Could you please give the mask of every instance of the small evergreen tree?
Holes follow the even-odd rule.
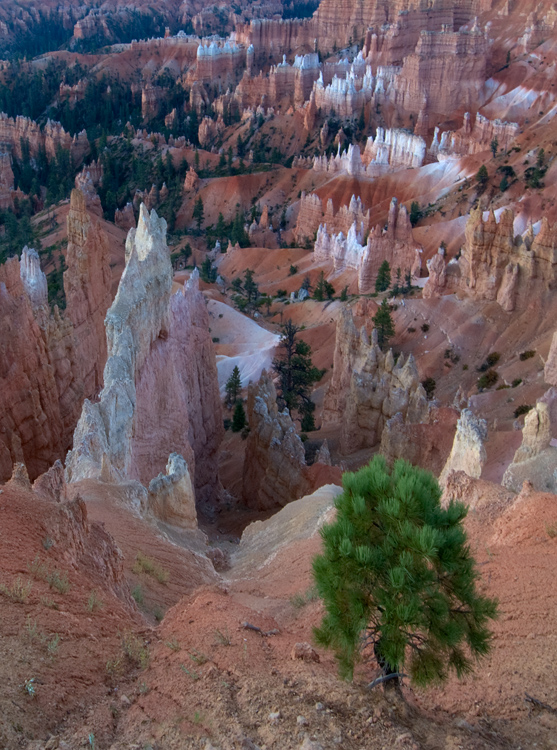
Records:
[[[481,165],[476,175],[476,181],[481,189],[485,189],[489,178],[489,174],[485,165]]]
[[[413,201],[411,204],[410,212],[409,216],[410,220],[412,226],[415,226],[421,218],[422,214],[419,203],[417,201]]]
[[[301,329],[289,319],[283,327],[283,332],[279,345],[281,355],[273,360],[273,369],[278,374],[280,381],[279,394],[289,410],[299,409],[302,415],[311,414],[315,408],[311,406],[310,391],[312,385],[322,378],[322,372],[313,365],[311,358],[311,346],[297,337]]]
[[[335,290],[333,285],[325,279],[324,273],[325,272],[321,271],[320,275],[313,294],[313,298],[319,301],[323,301],[327,297],[328,299],[332,299],[334,295]]]
[[[497,136],[495,136],[492,140],[490,144],[490,149],[492,153],[493,158],[495,158],[497,154],[499,143]]]
[[[407,669],[415,685],[421,686],[445,680],[452,670],[460,677],[472,671],[474,661],[489,653],[491,636],[488,623],[497,616],[497,602],[479,593],[475,585],[479,577],[463,525],[467,510],[463,503],[451,501],[446,509],[440,506],[441,489],[432,474],[399,459],[389,472],[384,457],[377,456],[357,473],[344,473],[343,492],[335,501],[337,512],[335,521],[321,529],[324,551],[313,560],[314,579],[326,611],[320,627],[314,630],[316,642],[335,651],[341,677],[351,679],[356,661],[375,657],[386,678],[397,682],[402,671]]]
[[[231,428],[233,432],[241,432],[246,425],[246,416],[242,401],[239,398],[236,402],[234,410]]]
[[[230,410],[236,402],[241,392],[241,379],[239,367],[235,365],[232,372],[225,385],[226,397],[226,405]]]
[[[202,223],[204,219],[204,207],[203,202],[201,196],[198,196],[195,203],[193,213],[193,217],[197,224],[198,231],[200,231]]]
[[[244,280],[242,281],[239,277],[233,280],[232,287],[236,293],[233,300],[240,311],[244,312],[252,312],[257,309],[260,298],[260,294],[258,286],[254,280],[254,271],[250,269],[246,269],[244,273]]]
[[[206,257],[203,262],[199,273],[202,280],[207,283],[215,283],[217,276],[217,269],[213,266],[209,257]]]
[[[391,311],[386,299],[384,299],[372,319],[376,330],[377,331],[378,343],[381,349],[385,349],[388,343],[389,339],[393,336],[395,332]]]
[[[341,302],[343,302],[347,301],[348,297],[348,286],[345,286],[341,291],[340,296],[339,298]]]
[[[379,268],[378,273],[375,284],[375,290],[377,293],[386,291],[389,287],[391,282],[390,266],[387,260],[384,260],[381,264]]]

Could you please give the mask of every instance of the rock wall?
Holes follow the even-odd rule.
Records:
[[[552,446],[552,432],[555,428],[551,420],[551,411],[554,411],[557,394],[553,387],[525,417],[522,443],[516,452],[512,462],[505,472],[502,482],[503,486],[519,493],[525,480],[530,482],[535,490],[557,494],[557,447]]]
[[[439,476],[449,456],[455,435],[458,413],[455,409],[446,407],[430,409],[428,422],[416,424],[407,424],[400,412],[387,421],[382,432],[380,451],[392,465],[399,457],[430,471],[435,475]]]
[[[354,222],[346,236],[341,232],[337,235],[329,234],[326,225],[320,225],[315,243],[314,254],[316,263],[332,263],[335,272],[353,269],[358,273],[358,287],[360,294],[365,294],[373,291],[376,277],[381,263],[387,260],[392,270],[400,268],[403,275],[409,270],[413,276],[420,276],[422,247],[414,241],[411,224],[405,206],[399,207],[397,200],[393,197],[389,210],[387,228],[376,226],[370,230],[366,246],[362,244],[365,227]]]
[[[42,130],[39,124],[29,118],[21,116],[14,118],[9,117],[4,113],[0,113],[0,150],[10,152],[20,160],[22,156],[22,142],[29,141],[30,156],[36,156],[40,148],[44,148],[49,158],[54,158],[58,147],[69,150],[76,165],[80,162],[89,149],[89,144],[85,130],[73,137],[65,131],[60,123],[49,120]]]
[[[430,155],[440,161],[450,158],[459,158],[470,154],[474,154],[489,150],[493,140],[497,139],[499,150],[507,150],[519,133],[520,127],[517,123],[505,122],[498,119],[491,121],[477,112],[473,128],[470,113],[466,112],[464,116],[462,128],[456,132],[448,131],[440,132],[440,127],[435,127],[434,136],[429,151]]]
[[[374,447],[380,443],[385,423],[400,412],[405,423],[412,424],[428,421],[428,404],[412,354],[406,360],[402,354],[395,363],[392,351],[385,353],[378,346],[375,332],[370,343],[364,328],[357,330],[350,310],[344,307],[337,322],[333,370],[333,376],[324,399],[323,412],[323,425],[339,425],[341,429],[340,447],[343,454],[349,454],[361,449]]]
[[[246,441],[243,476],[243,499],[247,506],[259,510],[265,510],[280,507],[303,496],[308,491],[309,483],[305,477],[306,466],[304,449],[288,411],[279,412],[276,401],[276,392],[271,376],[263,371],[259,382],[248,386],[247,414],[250,431]]]
[[[35,316],[33,304],[25,289],[35,286],[39,289],[47,284],[43,273],[44,283],[30,284],[29,259],[21,264],[25,281],[20,276],[20,262],[15,256],[0,267],[0,480],[6,481],[12,475],[12,463],[24,461],[32,478],[44,472],[66,450],[58,389],[54,369],[50,357],[46,332]]]
[[[64,289],[66,297],[66,315],[72,323],[74,330],[77,365],[77,375],[82,383],[84,396],[90,399],[97,394],[102,385],[103,371],[107,355],[104,319],[112,300],[111,287],[112,280],[108,239],[97,220],[93,220],[87,211],[83,191],[73,189],[70,201],[70,208],[67,219],[67,230],[68,242],[66,254],[67,269],[64,274]]]
[[[66,466],[69,481],[77,481],[82,478],[108,476],[115,480],[138,479],[146,484],[166,467],[169,453],[180,453],[186,461],[196,488],[198,502],[214,502],[219,490],[216,457],[223,430],[215,357],[209,330],[207,313],[196,272],[182,290],[171,296],[172,270],[166,239],[166,222],[142,205],[137,229],[130,230],[126,244],[126,266],[114,301],[105,318],[108,357],[104,371],[104,386],[97,404],[86,400],[74,436],[74,448],[68,455]]]
[[[465,229],[465,242],[460,259],[449,262],[443,270],[439,257],[435,261],[435,266],[431,268],[433,272],[424,290],[424,296],[436,296],[444,292],[451,292],[460,289],[467,295],[479,299],[497,301],[505,311],[511,312],[516,309],[524,309],[534,297],[541,297],[554,290],[557,277],[557,225],[551,227],[545,216],[542,220],[540,232],[534,237],[531,227],[524,237],[514,236],[514,216],[511,210],[502,211],[498,222],[493,211],[489,212],[488,218],[484,220],[482,211],[480,207],[472,210]]]

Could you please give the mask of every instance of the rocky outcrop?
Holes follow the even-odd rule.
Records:
[[[195,503],[195,493],[186,461],[179,454],[173,453],[169,456],[165,474],[161,473],[149,483],[149,509],[157,518],[171,525],[189,529],[197,529],[197,515]]]
[[[21,262],[16,257],[10,258],[0,269],[0,479],[6,480],[11,476],[13,462],[24,462],[32,479],[46,471],[55,460],[63,455],[69,446],[73,427],[70,423],[80,396],[73,374],[75,363],[72,331],[57,312],[52,317],[46,305],[46,278],[40,268],[38,254],[25,248]]]
[[[386,260],[392,269],[400,268],[403,274],[410,271],[413,277],[419,275],[421,267],[421,246],[414,241],[410,220],[405,206],[399,207],[397,200],[393,197],[389,210],[387,228],[376,226],[369,233],[366,245],[361,244],[363,240],[364,228],[354,223],[346,236],[341,232],[337,235],[329,235],[326,225],[320,225],[314,248],[315,261],[319,263],[332,263],[335,272],[351,269],[357,271],[359,293],[364,294],[373,291],[376,277],[381,263]]]
[[[112,298],[111,288],[112,280],[108,239],[97,219],[93,220],[86,208],[86,198],[82,191],[75,189],[71,193],[70,208],[67,219],[67,229],[68,241],[66,256],[67,269],[64,274],[64,289],[66,297],[66,314],[73,326],[75,341],[77,365],[77,375],[83,386],[84,397],[91,398],[97,394],[102,385],[103,371],[107,355],[104,320]]]
[[[435,128],[434,135],[429,151],[430,155],[441,161],[450,158],[459,158],[470,154],[474,154],[489,150],[493,141],[496,140],[499,150],[508,150],[521,129],[517,123],[505,122],[498,119],[491,121],[480,114],[476,115],[474,126],[472,127],[470,113],[466,112],[464,116],[462,128],[455,132],[449,131],[440,132],[439,126]]]
[[[114,222],[118,227],[126,231],[136,228],[136,224],[134,211],[132,202],[128,202],[122,209],[116,209],[115,213]]]
[[[535,490],[557,494],[557,447],[552,446],[551,404],[543,397],[526,416],[522,433],[522,443],[516,452],[512,462],[505,472],[502,482],[503,486],[519,493],[525,480],[530,482]]]
[[[544,378],[545,382],[553,386],[557,386],[557,330],[553,335],[553,336],[550,348],[544,369]]]
[[[66,467],[69,481],[104,475],[114,481],[137,479],[146,484],[166,467],[169,453],[179,453],[186,461],[195,486],[198,502],[215,502],[219,490],[216,457],[223,430],[215,357],[209,330],[206,306],[198,287],[197,271],[182,290],[171,296],[172,270],[166,239],[166,222],[142,205],[137,229],[130,230],[126,244],[126,266],[114,301],[105,318],[108,356],[104,372],[104,386],[97,404],[86,400],[74,436],[74,448],[68,455]]]
[[[403,415],[399,412],[386,422],[382,433],[380,451],[390,464],[400,458],[404,459],[415,465],[432,472],[436,477],[440,474],[448,459],[455,435],[458,416],[458,410],[446,407],[430,409],[428,421],[423,423],[415,424],[409,424],[405,422]]]
[[[487,438],[487,425],[486,421],[477,417],[468,409],[464,409],[457,423],[457,429],[451,451],[439,479],[441,485],[445,485],[451,473],[455,471],[464,471],[469,477],[479,478],[487,457],[484,443]]]
[[[304,448],[287,409],[280,413],[276,401],[276,392],[271,376],[264,370],[259,382],[248,386],[247,414],[249,427],[249,432],[246,442],[243,476],[243,499],[247,506],[259,510],[277,508],[303,496],[307,490],[309,485],[305,476],[306,465]]]
[[[375,331],[370,343],[364,328],[357,330],[350,310],[343,307],[337,323],[333,370],[333,376],[324,400],[323,425],[339,425],[341,429],[340,447],[343,454],[348,454],[364,448],[371,448],[380,443],[385,423],[400,411],[405,424],[413,424],[428,420],[428,405],[425,392],[420,383],[417,367],[411,354],[406,360],[402,354],[395,363],[392,351],[385,353],[378,347]]]
[[[9,208],[13,208],[14,178],[10,154],[5,152],[0,152],[0,209],[4,210]]]
[[[426,286],[426,296],[461,290],[468,296],[484,300],[497,301],[505,311],[522,310],[535,298],[540,298],[555,289],[557,278],[557,225],[551,226],[544,216],[540,229],[535,238],[531,227],[523,237],[513,235],[514,216],[511,210],[502,211],[498,220],[492,210],[484,220],[482,211],[479,207],[472,210],[465,229],[465,243],[460,258],[451,260],[443,270],[440,258],[435,259],[432,277]]]
[[[29,143],[29,152],[32,157],[38,156],[39,150],[44,149],[49,158],[55,158],[58,147],[70,151],[75,164],[79,164],[89,149],[89,143],[85,131],[73,136],[66,132],[60,123],[48,119],[43,128],[36,122],[27,117],[19,116],[15,118],[8,117],[5,113],[0,113],[0,142],[3,150],[7,149],[18,159],[22,159],[22,144]]]
[[[429,299],[441,296],[445,289],[446,285],[446,269],[445,252],[444,248],[439,248],[438,253],[428,260],[426,264],[429,274],[427,281],[423,289],[423,299]]]

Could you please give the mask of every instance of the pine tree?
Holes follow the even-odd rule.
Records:
[[[385,298],[381,304],[372,320],[376,329],[378,338],[378,343],[381,349],[385,349],[390,338],[394,335],[395,331],[390,308]]]
[[[289,319],[283,327],[283,333],[279,344],[281,356],[273,360],[273,368],[280,378],[280,386],[279,390],[280,396],[289,410],[298,409],[304,414],[313,411],[312,407],[306,405],[310,402],[310,387],[322,377],[322,372],[313,365],[311,358],[311,347],[297,336],[301,329]]]
[[[225,385],[226,397],[226,405],[230,410],[236,402],[241,392],[241,378],[239,368],[236,364],[233,369],[233,370]]]
[[[194,207],[193,213],[193,217],[196,221],[198,231],[200,231],[202,223],[204,219],[204,204],[200,195],[196,200]]]
[[[232,423],[231,428],[233,432],[241,432],[246,425],[246,416],[243,405],[242,401],[238,399],[235,406],[234,410]]]
[[[378,273],[375,284],[375,290],[377,293],[386,291],[389,287],[391,282],[390,266],[387,260],[384,260],[381,264],[379,268]]]
[[[491,638],[488,622],[497,616],[497,602],[479,593],[476,588],[478,575],[463,526],[467,510],[463,503],[451,501],[446,509],[440,506],[441,489],[432,474],[399,459],[389,472],[384,457],[377,456],[357,473],[344,473],[343,492],[335,501],[337,512],[335,521],[321,529],[324,551],[313,560],[314,578],[326,612],[320,627],[314,630],[316,642],[335,651],[341,677],[351,679],[356,660],[376,658],[385,678],[397,683],[402,671],[408,671],[413,682],[420,686],[445,680],[452,670],[460,677],[472,671],[474,660],[489,653]]]

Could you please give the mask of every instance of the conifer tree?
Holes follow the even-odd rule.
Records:
[[[395,331],[390,308],[386,299],[383,300],[372,320],[377,331],[378,343],[381,349],[385,349],[390,338],[394,335]]]
[[[391,282],[390,266],[387,260],[384,260],[381,264],[379,268],[378,273],[375,284],[375,290],[377,293],[386,291],[389,287]]]
[[[241,391],[241,378],[239,368],[236,364],[232,372],[225,385],[226,397],[226,404],[229,409],[236,403]]]
[[[453,670],[459,678],[472,670],[474,661],[488,653],[491,639],[489,621],[497,617],[497,602],[477,592],[476,583],[479,578],[463,526],[467,510],[463,503],[451,501],[446,509],[440,506],[441,489],[432,474],[399,459],[389,472],[384,457],[377,456],[357,473],[344,473],[343,492],[335,501],[337,512],[335,521],[321,529],[324,552],[313,560],[313,570],[317,589],[324,602],[326,612],[320,626],[314,630],[316,642],[335,651],[341,677],[351,679],[356,661],[375,658],[382,669],[383,677],[396,683],[406,670],[415,684],[421,686],[445,680]]]
[[[281,356],[273,360],[273,369],[280,377],[280,396],[290,411],[298,408],[303,415],[312,414],[314,407],[307,405],[311,403],[310,394],[311,385],[321,379],[322,372],[313,365],[311,358],[311,347],[304,341],[297,338],[300,328],[294,324],[290,319],[283,327],[283,333],[279,343]]]
[[[238,399],[235,406],[231,428],[233,432],[241,432],[246,425],[246,416],[243,405],[242,401]]]
[[[198,196],[195,203],[193,213],[193,217],[197,224],[198,231],[200,231],[201,227],[204,217],[204,207],[203,202],[201,196]]]

